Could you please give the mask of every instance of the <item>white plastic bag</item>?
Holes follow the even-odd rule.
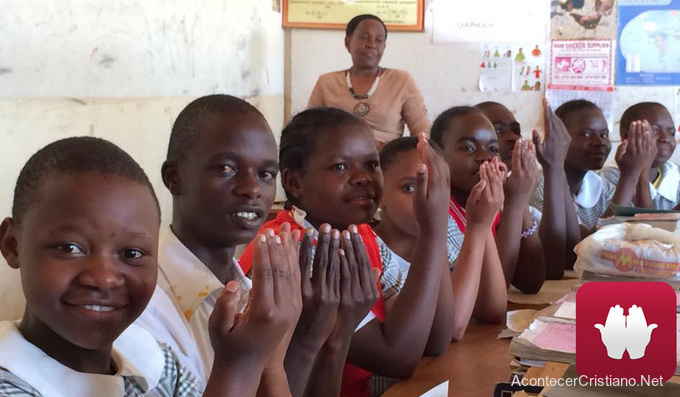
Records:
[[[615,225],[606,226],[577,244],[574,250],[578,257],[574,268],[580,277],[586,271],[597,274],[645,278],[666,279],[680,281],[680,235],[662,229],[654,228],[646,224],[635,224],[623,223]]]

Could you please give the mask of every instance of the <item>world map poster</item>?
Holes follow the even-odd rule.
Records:
[[[619,19],[618,30],[619,44],[617,54],[617,85],[680,85],[680,0],[619,0]]]

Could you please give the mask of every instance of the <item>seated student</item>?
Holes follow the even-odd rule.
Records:
[[[490,262],[483,271],[487,237],[491,238],[491,226],[503,200],[503,176],[499,167],[494,169],[488,162],[480,166],[480,180],[471,191],[467,206],[467,228],[465,238],[454,225],[453,219],[448,218],[447,243],[448,259],[451,272],[444,275],[451,278],[454,306],[453,341],[461,340],[471,317],[488,321],[502,321],[506,311],[507,294],[503,272],[494,243],[488,245]],[[387,143],[380,152],[380,162],[384,177],[384,191],[380,205],[381,211],[380,223],[373,229],[392,251],[393,255],[408,263],[412,260],[419,234],[419,229],[414,214],[414,197],[417,168],[421,161],[417,148],[418,139],[414,137],[403,137]],[[442,150],[432,144],[439,156]]]
[[[512,112],[503,105],[497,102],[487,101],[473,106],[478,109],[490,120],[493,125],[498,137],[499,155],[502,162],[508,167],[508,171],[512,172],[512,154],[516,142],[522,138],[521,133],[521,126],[516,120]]]
[[[176,345],[206,373],[210,373],[215,357],[211,342],[209,317],[215,308],[216,300],[229,282],[237,281],[241,292],[240,310],[246,305],[251,282],[243,273],[233,257],[236,247],[251,241],[264,221],[274,200],[278,167],[275,139],[264,116],[254,107],[241,99],[226,95],[211,95],[194,100],[180,112],[171,132],[167,158],[162,168],[163,181],[173,196],[172,224],[162,232],[159,249],[159,284],[173,302],[173,310],[182,316],[172,316],[162,310],[146,311],[140,321],[160,339],[167,338],[169,329],[172,339],[167,342]],[[317,353],[332,331],[339,303],[324,305],[322,310],[312,304],[327,302],[328,297],[318,295],[324,291],[315,284],[311,303],[306,301],[298,328],[286,353],[285,344],[280,345],[286,355],[285,366],[265,369],[272,378],[287,378],[294,396],[303,393]],[[367,302],[352,301],[355,311],[368,312],[372,302],[368,292],[354,296]],[[332,395],[333,391],[321,390],[318,395]],[[335,240],[339,240],[339,232],[335,231]],[[308,272],[303,278],[309,280]]]
[[[418,168],[415,186],[414,215],[420,231],[408,275],[404,282],[406,270],[397,263],[391,250],[379,242],[368,223],[374,215],[382,194],[383,180],[378,155],[370,129],[364,122],[342,110],[331,108],[311,108],[296,115],[282,132],[279,157],[281,164],[283,184],[290,207],[278,213],[276,219],[262,226],[275,228],[282,222],[290,222],[299,228],[310,227],[317,229],[325,222],[339,229],[351,228],[352,242],[365,245],[372,266],[383,270],[381,281],[383,294],[358,330],[345,329],[331,345],[349,345],[342,390],[342,396],[368,396],[368,380],[372,372],[392,378],[407,378],[412,375],[423,354],[441,354],[451,341],[452,313],[450,284],[441,280],[448,270],[446,258],[445,215],[448,198],[448,169],[422,137],[418,148],[422,161]],[[314,380],[328,382],[327,365],[316,365]],[[252,246],[248,246],[239,262],[246,272],[250,269]],[[385,299],[391,301],[389,312],[385,310]]]
[[[607,124],[601,110],[593,103],[583,100],[574,100],[561,105],[554,113],[546,105],[546,139],[541,143],[538,133],[534,132],[534,140],[537,150],[537,157],[543,168],[543,179],[532,196],[532,205],[543,212],[540,229],[541,240],[546,243],[546,256],[553,259],[545,262],[549,264],[547,271],[548,278],[553,279],[561,278],[565,269],[571,269],[576,259],[572,249],[582,238],[591,233],[600,217],[607,213],[610,203],[629,205],[632,201],[634,189],[646,160],[653,156],[650,151],[651,145],[646,150],[640,142],[651,139],[651,135],[640,135],[638,139],[628,140],[627,151],[616,157],[624,176],[617,185],[603,178],[595,171],[601,169],[611,149]]]
[[[535,161],[532,148],[518,139],[513,154],[513,172],[504,185],[504,196],[503,210],[497,216],[493,223],[492,229],[503,269],[506,287],[511,284],[526,293],[537,293],[543,284],[545,272],[540,241],[535,233],[537,226],[529,211],[529,199],[537,178]],[[480,110],[465,105],[448,109],[438,116],[431,130],[432,140],[442,147],[450,169],[451,184],[449,216],[453,219],[457,234],[466,234],[466,206],[471,191],[480,180],[479,166],[485,162],[503,167],[498,158],[499,150],[498,138],[493,126]],[[491,265],[490,257],[486,256],[485,263]],[[493,269],[486,269],[481,272],[489,272]],[[499,288],[494,285],[492,289]]]
[[[648,168],[648,172],[642,172],[638,181],[634,203],[637,207],[652,208],[665,210],[680,209],[680,172],[677,165],[669,161],[676,147],[676,129],[672,118],[668,110],[662,104],[651,102],[642,102],[634,105],[625,110],[621,117],[620,128],[620,135],[622,140],[628,140],[630,130],[642,128],[651,130],[652,135],[656,138],[657,153]],[[603,176],[614,183],[618,183],[619,175],[618,168],[606,166],[603,170]]]
[[[140,166],[125,152],[110,142],[92,137],[66,138],[49,144],[31,157],[20,172],[15,191],[11,218],[5,218],[0,227],[0,250],[10,266],[19,269],[26,298],[26,309],[21,322],[0,321],[0,394],[40,396],[110,396],[147,395],[180,396],[232,396],[255,395],[265,363],[273,357],[272,352],[294,327],[300,312],[291,302],[299,301],[299,289],[284,280],[299,277],[298,265],[285,259],[298,251],[290,234],[258,240],[251,305],[237,318],[236,305],[239,295],[237,286],[232,282],[218,299],[216,312],[211,318],[210,330],[214,348],[220,354],[203,395],[203,383],[180,364],[172,350],[157,341],[145,330],[132,324],[150,300],[156,284],[160,211],[153,188]],[[284,387],[268,389],[272,395],[289,395]],[[273,273],[282,277],[269,277]]]

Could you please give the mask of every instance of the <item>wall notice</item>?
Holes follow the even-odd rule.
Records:
[[[549,88],[567,90],[599,90],[612,91],[614,86],[613,60],[614,52],[614,42],[610,40],[554,40],[551,44]]]
[[[423,30],[423,18],[424,0],[355,0],[351,1],[341,0],[284,0],[283,27],[339,29],[345,29],[347,22],[356,15],[365,14],[371,14],[376,15],[382,19],[390,30]]]

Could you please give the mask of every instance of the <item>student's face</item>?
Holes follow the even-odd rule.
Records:
[[[498,137],[500,152],[500,158],[510,170],[511,169],[512,157],[512,153],[516,141],[521,138],[521,130],[520,125],[509,110],[503,106],[495,104],[490,104],[480,109],[493,125]]]
[[[284,179],[288,192],[296,198],[300,208],[307,212],[309,221],[317,227],[324,222],[331,224],[334,228],[344,229],[351,224],[359,224],[369,222],[376,211],[382,195],[383,179],[379,164],[379,158],[371,133],[358,123],[339,126],[319,133],[323,135],[315,138],[314,149],[307,160],[304,169],[298,172],[287,170]]]
[[[206,114],[199,123],[199,129],[194,148],[190,152],[188,158],[180,162],[175,171],[172,166],[165,165],[164,178],[172,193],[176,212],[172,224],[180,223],[194,238],[203,243],[220,247],[233,247],[251,241],[265,220],[275,198],[278,168],[276,143],[273,135],[265,120],[250,114],[234,114],[228,115]]]
[[[359,23],[352,35],[345,38],[345,45],[352,58],[353,65],[363,69],[370,69],[378,67],[385,48],[386,33],[381,23],[375,20],[367,19]]]
[[[491,122],[482,114],[468,114],[451,120],[448,127],[449,131],[444,134],[444,148],[445,157],[450,169],[451,189],[469,192],[480,180],[479,167],[485,161],[489,161],[494,157],[499,155],[499,146],[497,134]]]
[[[646,120],[648,121],[657,140],[657,155],[652,166],[656,168],[667,162],[674,152],[676,145],[676,131],[670,114],[663,106],[651,105],[640,109],[636,116],[636,120]],[[629,126],[625,126],[621,125],[621,135],[622,139],[627,138]]]
[[[125,178],[87,173],[47,177],[39,188],[39,198],[27,211],[20,225],[15,225],[9,217],[2,224],[2,251],[10,266],[20,268],[23,289],[26,299],[26,310],[20,328],[28,340],[53,340],[60,338],[73,345],[92,350],[109,348],[115,339],[141,314],[152,296],[156,284],[159,214],[149,189]]]
[[[414,214],[413,204],[415,189],[416,171],[419,164],[422,163],[418,150],[414,149],[406,152],[399,153],[387,170],[384,170],[384,193],[382,199],[381,210],[381,220],[389,219],[390,223],[398,228],[399,233],[403,235],[418,236],[419,229]]]
[[[577,170],[597,170],[602,168],[611,150],[611,145],[607,123],[602,113],[599,109],[589,108],[574,111],[568,114],[563,121],[571,137],[571,142],[566,156],[565,165]]]

